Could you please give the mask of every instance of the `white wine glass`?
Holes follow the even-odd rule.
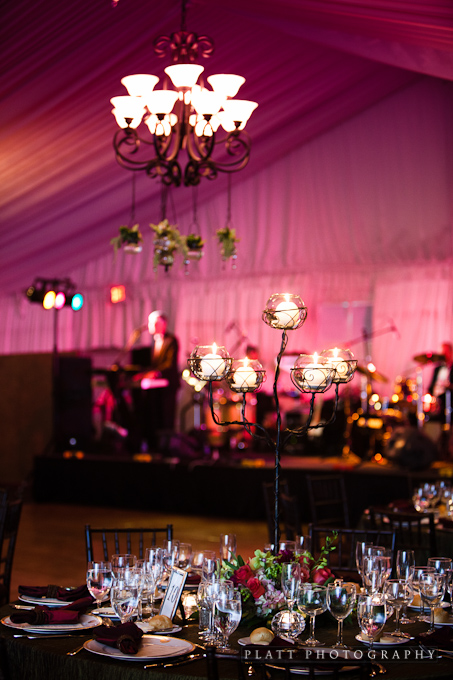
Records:
[[[88,589],[91,595],[95,598],[97,606],[100,610],[102,602],[106,600],[111,588],[113,579],[112,566],[110,562],[100,561],[102,562],[89,562],[88,564],[86,580]]]
[[[396,577],[399,579],[403,579],[408,580],[410,577],[410,571],[413,566],[415,566],[415,554],[414,550],[398,550],[396,557]],[[411,619],[407,615],[407,605],[404,605],[401,611],[400,623],[403,624],[411,623]]]
[[[424,603],[422,595],[420,588],[420,575],[424,572],[430,572],[434,573],[435,571],[434,567],[429,567],[426,565],[422,566],[414,566],[410,568],[410,577],[409,579],[412,585],[414,592],[418,594],[419,598],[419,614],[414,617],[413,621],[421,622],[425,622],[424,609]]]
[[[359,595],[357,601],[357,618],[362,636],[366,636],[370,642],[370,649],[372,650],[375,641],[382,631],[386,622],[387,614],[386,600],[383,594],[379,593],[374,595]]]
[[[385,584],[383,590],[386,600],[395,610],[395,630],[391,632],[391,636],[402,638],[411,638],[411,636],[401,631],[400,626],[400,613],[403,606],[410,604],[414,596],[414,592],[412,584],[410,580],[400,579],[389,579]]]
[[[337,636],[337,640],[333,648],[342,649],[350,649],[343,641],[343,621],[351,612],[355,604],[357,595],[356,584],[344,582],[337,580],[327,586],[327,602],[328,608],[331,613],[338,622]]]
[[[188,543],[179,543],[179,551],[177,565],[180,569],[189,570],[191,566],[193,550],[192,552],[192,545]]]
[[[220,592],[216,598],[214,604],[214,624],[221,637],[218,645],[218,649],[227,653],[233,651],[229,645],[229,637],[236,629],[241,621],[242,613],[242,603],[240,593],[236,591],[226,590]]]
[[[327,586],[310,583],[300,583],[299,595],[297,605],[302,614],[310,616],[310,635],[302,644],[309,646],[316,646],[320,644],[315,637],[315,619],[317,615],[323,613],[327,608]]]
[[[423,571],[420,575],[419,582],[420,592],[423,599],[427,604],[430,610],[430,625],[428,631],[425,633],[420,634],[422,635],[426,635],[433,632],[435,630],[434,623],[434,609],[440,605],[445,593],[445,575],[434,572]]]
[[[121,623],[124,623],[131,620],[133,616],[137,614],[140,594],[141,591],[139,575],[131,571],[114,580],[112,585],[110,597],[112,606]]]
[[[112,570],[114,578],[119,578],[125,570],[134,567],[137,561],[136,555],[128,553],[119,553],[111,556],[111,560]]]
[[[283,563],[281,566],[281,582],[282,590],[287,602],[287,607],[291,612],[298,597],[301,575],[301,571],[300,564],[295,562],[296,563]]]
[[[435,571],[438,573],[446,575],[447,571],[452,568],[453,564],[452,559],[445,557],[430,557],[427,562],[428,567],[434,567]]]
[[[223,560],[230,561],[235,554],[236,556],[237,544],[236,534],[220,534],[220,560],[223,561]]]

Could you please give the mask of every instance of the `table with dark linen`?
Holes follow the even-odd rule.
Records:
[[[82,634],[74,634],[69,637],[44,638],[40,639],[14,638],[16,630],[0,625],[1,668],[5,680],[137,680],[147,676],[155,680],[162,680],[169,675],[177,680],[188,680],[208,677],[205,659],[167,669],[161,667],[144,669],[144,665],[153,661],[124,661],[107,658],[83,650],[75,656],[67,656],[67,652],[74,649],[93,636],[95,629]],[[387,671],[385,677],[389,680],[411,680],[415,677],[425,680],[447,677],[453,675],[453,659],[442,658],[437,661],[423,662],[383,662]],[[317,637],[323,644],[332,645],[336,638],[336,623],[328,612],[318,619],[316,627]],[[364,649],[355,639],[355,635],[359,632],[356,621],[345,622],[344,637],[347,644]],[[176,636],[196,643],[200,643],[197,624],[188,624]],[[234,663],[219,661],[219,673],[221,678],[229,679],[237,677],[237,669]],[[252,629],[241,626],[231,637],[232,646],[239,650],[238,639],[249,634]],[[418,623],[404,626],[405,631],[415,635],[427,629],[427,624]],[[355,680],[361,676],[357,667],[354,671],[341,672],[341,678]],[[269,677],[285,677],[281,671],[267,667]],[[8,605],[0,609],[0,618],[10,614],[13,609]],[[386,631],[394,628],[393,618],[386,626]],[[413,640],[407,645],[417,646]],[[302,641],[306,636],[306,630],[301,636]],[[261,678],[259,671],[255,677]]]

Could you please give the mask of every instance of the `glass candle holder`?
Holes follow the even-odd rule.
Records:
[[[294,330],[302,326],[305,321],[307,314],[307,308],[302,300],[298,295],[286,293],[278,293],[272,295],[268,300],[264,311],[262,317],[266,324],[274,328],[285,330]]]
[[[328,360],[328,366],[332,367],[335,371],[335,375],[331,381],[336,384],[341,383],[347,383],[351,381],[354,375],[358,363],[353,354],[349,349],[342,349],[334,347],[336,348],[323,350],[320,355]]]
[[[219,347],[214,342],[213,345],[205,346],[196,346],[189,357],[188,363],[191,370],[194,375],[201,380],[208,381],[219,381],[226,377],[230,370],[232,363],[232,359],[224,346]]]
[[[239,360],[233,360],[231,368],[226,379],[229,386],[232,391],[238,393],[245,393],[258,391],[266,378],[266,372],[258,360],[250,360],[246,358]]]
[[[307,393],[322,393],[329,389],[332,384],[335,373],[335,369],[329,364],[327,359],[315,353],[311,355],[301,354],[296,361],[294,366],[291,370],[291,380],[298,390]]]

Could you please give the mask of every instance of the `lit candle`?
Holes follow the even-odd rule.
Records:
[[[295,303],[289,300],[290,294],[285,294],[285,301],[280,302],[277,306],[274,315],[275,322],[273,323],[274,327],[283,329],[288,328],[293,328],[297,323],[299,319],[299,308]]]
[[[330,369],[318,363],[319,355],[315,352],[313,355],[314,363],[308,364],[303,368],[303,372],[304,378],[310,388],[314,389],[323,388],[326,386],[326,382],[329,375]]]
[[[200,370],[203,379],[208,379],[212,377],[216,377],[220,378],[224,375],[226,368],[223,358],[217,354],[217,347],[216,343],[213,343],[212,348],[212,353],[209,353],[203,356],[200,362]]]
[[[339,378],[344,378],[347,376],[349,369],[349,364],[340,357],[338,357],[339,350],[336,346],[333,351],[333,356],[328,358],[328,365],[331,365],[338,375]],[[334,382],[336,379],[334,377]]]
[[[256,386],[257,378],[257,374],[252,368],[247,365],[249,361],[247,357],[243,361],[243,366],[239,366],[234,373],[232,387],[237,388],[245,388],[249,387],[251,388]]]

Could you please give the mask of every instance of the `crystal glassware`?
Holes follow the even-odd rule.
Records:
[[[296,601],[298,597],[301,574],[300,563],[282,563],[281,568],[281,582],[282,590],[287,602],[287,606],[290,611],[293,610]]]
[[[373,645],[376,639],[382,631],[386,622],[387,614],[386,600],[383,594],[379,593],[374,595],[359,595],[357,601],[357,618],[362,636],[366,636],[370,642],[370,649],[373,649]]]
[[[189,570],[191,566],[192,558],[192,545],[187,543],[179,543],[179,550],[177,566],[181,569],[185,570]]]
[[[351,612],[355,604],[357,595],[356,584],[344,582],[337,580],[327,586],[327,602],[328,608],[331,613],[338,622],[337,640],[333,648],[342,649],[350,649],[343,641],[343,621]]]
[[[112,570],[114,578],[118,578],[122,574],[124,570],[133,567],[136,563],[137,559],[136,555],[127,553],[125,554],[115,554],[111,556],[111,560]]]
[[[420,575],[419,580],[419,584],[420,592],[424,600],[427,604],[430,610],[430,626],[426,634],[432,633],[435,629],[434,624],[434,610],[436,606],[439,606],[445,593],[445,574],[441,574],[434,572],[423,571]]]
[[[327,586],[310,583],[300,583],[299,594],[297,605],[302,614],[310,616],[310,635],[302,644],[309,646],[316,646],[320,644],[314,635],[315,629],[315,621],[316,615],[323,613],[327,608]]]
[[[103,601],[106,600],[111,588],[113,579],[112,566],[110,562],[100,561],[102,562],[89,562],[88,564],[86,580],[87,582],[87,587],[91,595],[95,598],[98,608],[100,608]]]
[[[110,597],[112,606],[116,614],[120,619],[122,624],[132,619],[133,616],[137,614],[139,599],[141,591],[141,585],[139,575],[131,570],[113,581]]]
[[[285,610],[277,612],[273,618],[271,624],[271,628],[275,635],[280,637],[283,639],[288,638],[293,640],[299,636],[305,629],[305,621],[303,616],[297,611]]]
[[[232,557],[236,554],[237,544],[236,535],[232,534],[221,534],[220,537],[220,553],[219,551],[220,560],[230,561]]]
[[[383,592],[387,601],[395,610],[395,630],[391,632],[391,635],[400,638],[410,638],[411,636],[401,631],[400,626],[400,615],[401,609],[404,605],[408,605],[412,601],[414,594],[413,586],[410,580],[400,579],[388,579],[384,585]]]
[[[415,552],[412,550],[398,550],[396,557],[396,575],[398,579],[403,579],[408,580],[410,577],[410,571],[411,567],[415,566]],[[402,624],[411,623],[411,619],[406,615],[407,605],[403,605],[401,612],[400,623]]]
[[[410,567],[410,575],[409,579],[412,585],[414,592],[419,594],[419,614],[412,619],[415,621],[420,621],[425,622],[424,609],[424,603],[421,591],[419,582],[420,576],[423,572],[430,572],[434,573],[435,571],[434,567],[429,567],[426,565],[422,566],[416,566]]]
[[[229,645],[229,637],[236,629],[241,621],[242,613],[242,604],[240,592],[228,589],[219,593],[214,602],[214,625],[220,636],[218,647],[223,653],[232,651]]]

